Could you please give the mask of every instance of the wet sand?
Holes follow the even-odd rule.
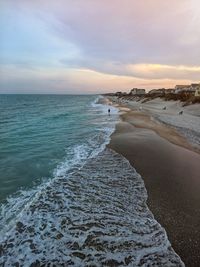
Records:
[[[112,135],[109,147],[113,149],[127,158],[137,171],[143,177],[148,194],[148,205],[155,217],[166,230],[170,241],[174,249],[180,256],[186,266],[200,266],[200,253],[199,249],[200,243],[200,154],[194,151],[194,148],[190,146],[185,138],[181,136],[173,129],[161,124],[146,114],[134,111],[131,111],[121,115],[122,122],[118,123],[116,130]]]

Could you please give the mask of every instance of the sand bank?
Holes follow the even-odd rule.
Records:
[[[121,106],[121,105],[126,106],[130,108],[135,110],[139,110],[144,113],[148,114],[157,120],[174,128],[183,136],[186,137],[189,142],[195,147],[199,149],[200,145],[200,104],[196,104],[184,107],[182,107],[182,103],[178,101],[165,101],[159,98],[143,103],[135,101],[128,101],[121,99],[114,98],[115,103]],[[183,111],[182,115],[178,115],[180,111]]]
[[[175,130],[177,118],[173,118],[174,128],[169,127],[157,121],[157,114],[164,122],[165,115],[161,108],[162,103],[157,102],[157,106],[151,103],[150,107],[142,107],[142,111],[138,110],[140,104],[127,103],[123,103],[123,107],[127,107],[133,110],[125,112],[121,115],[122,121],[117,125],[115,133],[111,137],[110,147],[127,158],[130,162],[143,177],[148,194],[148,205],[156,218],[166,230],[170,241],[174,249],[181,257],[187,266],[200,266],[200,257],[199,253],[200,237],[200,158],[200,154],[194,151],[194,147],[187,142],[186,135],[182,136]],[[182,118],[191,115],[195,123],[194,127],[194,131],[198,133],[198,115],[190,108],[187,113],[182,116],[176,114],[180,107],[174,108],[174,116]],[[195,150],[198,151],[198,143],[195,143]],[[184,122],[181,122],[183,130]],[[170,114],[170,110],[166,109]]]

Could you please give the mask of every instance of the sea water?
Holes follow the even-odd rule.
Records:
[[[9,195],[14,193],[21,189],[27,189],[41,183],[44,179],[48,180],[64,172],[74,164],[81,163],[93,154],[98,152],[107,141],[110,134],[114,128],[114,122],[116,118],[116,112],[113,108],[112,117],[107,116],[107,107],[102,105],[95,105],[96,96],[70,96],[40,95],[0,95],[0,182],[0,202],[4,201]]]
[[[5,95],[0,97],[0,157],[0,184],[1,206],[0,229],[0,265],[5,266],[153,266],[183,266],[182,262],[172,248],[165,231],[154,218],[146,205],[147,193],[142,178],[125,158],[106,147],[116,123],[119,119],[117,109],[110,107],[112,114],[108,115],[108,106],[104,104],[98,104],[98,96],[15,95]]]

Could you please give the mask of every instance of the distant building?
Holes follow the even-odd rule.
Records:
[[[170,88],[165,90],[165,94],[174,94],[175,93],[175,89],[172,89]]]
[[[200,84],[199,84],[194,83],[190,85],[189,91],[195,93],[196,93],[196,90],[198,90],[200,86]]]
[[[166,90],[167,89],[164,88],[160,89],[153,89],[147,93],[150,95],[156,95],[161,96],[159,95],[164,95]]]
[[[178,94],[178,93],[188,91],[190,87],[190,85],[176,85],[175,88],[175,93]]]
[[[200,83],[199,86],[196,88],[195,93],[195,97],[200,97]]]
[[[157,89],[157,93],[160,94],[165,94],[166,89],[164,88],[160,88],[162,89]]]
[[[176,85],[175,88],[175,90],[179,89],[183,89],[188,88],[191,86],[189,85]]]
[[[149,95],[154,94],[155,94],[157,90],[158,89],[153,89],[149,91],[148,94],[151,94]]]
[[[117,96],[121,96],[122,94],[122,92],[116,92],[115,95]]]
[[[127,92],[123,92],[119,91],[115,93],[115,96],[120,96],[120,97],[128,95],[127,94]]]
[[[146,91],[145,93],[145,89],[143,89],[133,88],[130,93],[132,95],[145,95]]]
[[[196,83],[192,83],[191,85],[176,85],[175,88],[175,93],[177,94],[183,92],[189,93],[191,94],[195,94],[197,88],[198,89],[200,85],[200,84]]]

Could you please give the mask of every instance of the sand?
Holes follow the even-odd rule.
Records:
[[[200,104],[196,104],[184,107],[182,102],[178,101],[165,101],[159,98],[149,101],[145,103],[133,101],[127,101],[120,99],[114,98],[113,100],[117,102],[121,107],[121,105],[126,106],[132,109],[139,110],[146,113],[153,117],[157,120],[174,128],[184,136],[186,137],[189,142],[193,145],[193,147],[200,148]],[[181,110],[183,113],[182,115],[178,115]]]
[[[132,109],[123,110],[121,117],[121,122],[116,126],[116,130],[112,136],[109,147],[126,157],[130,162],[143,177],[148,194],[148,205],[157,220],[166,230],[170,241],[174,249],[180,256],[187,266],[200,266],[200,255],[199,251],[200,241],[200,158],[198,142],[196,143],[194,138],[188,142],[187,136],[175,130],[178,116],[177,113],[180,107],[175,102],[170,104],[174,106],[168,113],[172,112],[171,119],[173,122],[173,128],[162,123],[159,121],[165,121],[165,111],[161,111],[162,102],[152,103],[148,103],[149,107],[143,106],[141,111],[137,110],[140,104],[128,103],[123,103],[123,107]],[[191,116],[194,122],[193,129],[187,128],[189,130],[193,130],[193,134],[198,134],[198,108],[189,108],[183,116]],[[181,122],[183,132],[185,130],[184,125],[185,122]],[[158,114],[160,117],[158,122],[157,117]],[[179,123],[182,119],[178,119]]]

